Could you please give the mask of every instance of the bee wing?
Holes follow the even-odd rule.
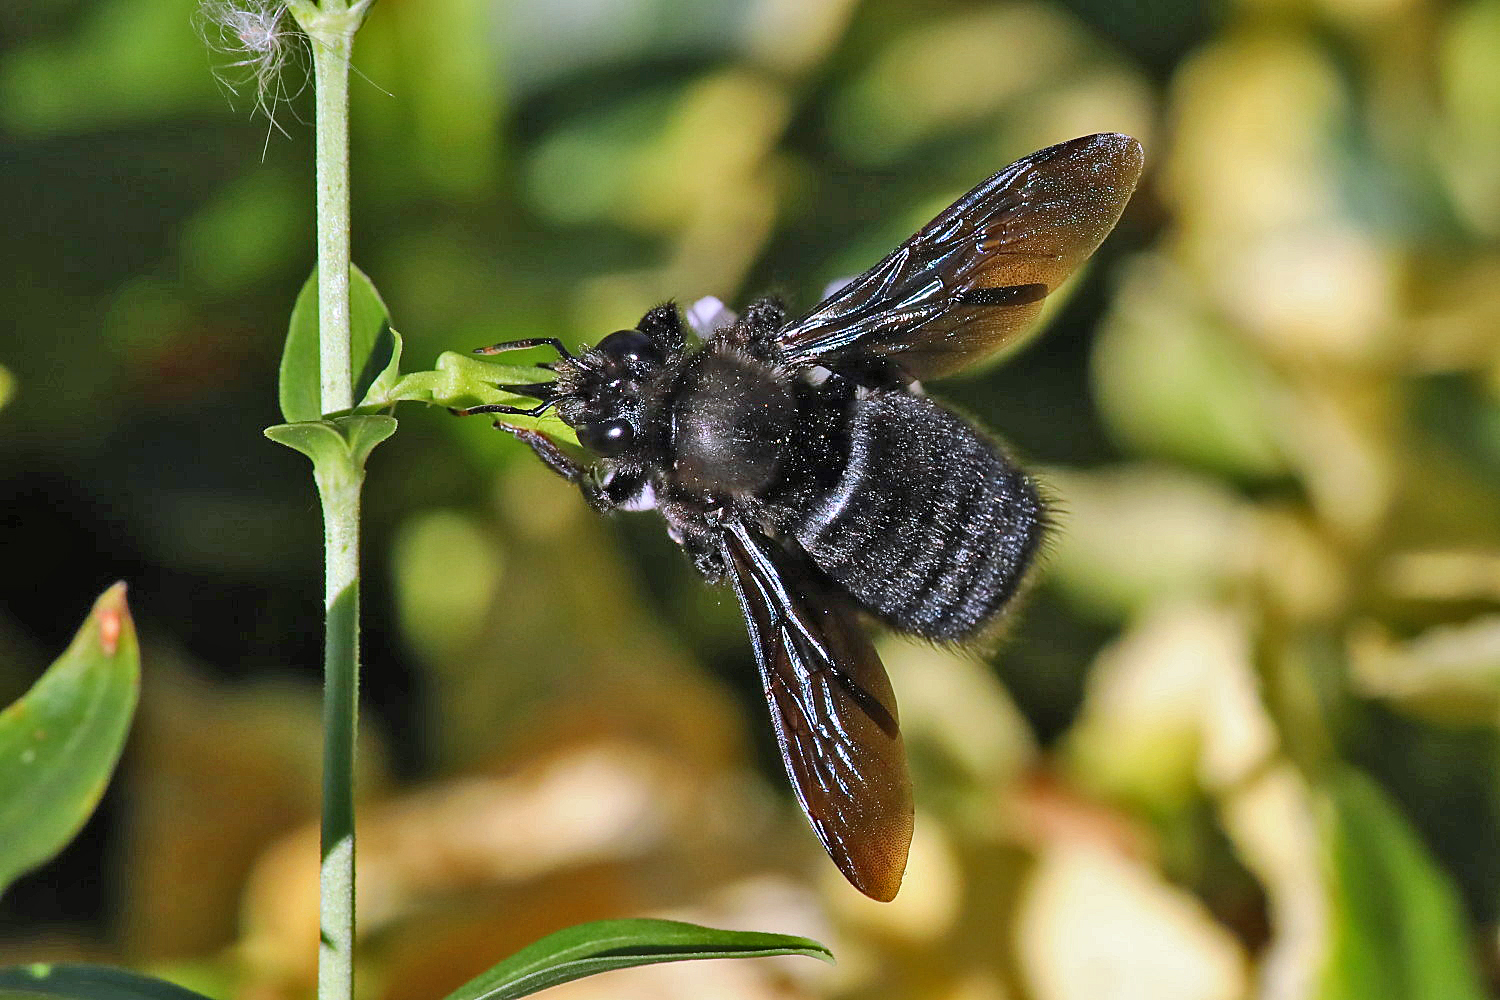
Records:
[[[885,359],[909,379],[946,375],[1014,342],[1039,313],[1044,298],[1096,249],[1118,220],[1135,187],[1142,168],[1143,153],[1136,139],[1106,132],[1071,140],[1025,156],[975,187],[872,268],[827,297],[811,311],[779,331],[776,339],[794,363],[858,367],[874,359]]]
[[[900,887],[913,829],[913,798],[892,688],[872,644],[844,600],[819,578],[804,553],[783,547],[744,525],[733,525],[724,536],[724,550],[750,634],[785,767],[800,805],[833,861],[856,888],[879,901],[890,901]]]

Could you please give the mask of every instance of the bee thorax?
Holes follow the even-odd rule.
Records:
[[[790,390],[772,373],[755,361],[730,352],[703,351],[684,372],[671,397],[671,478],[690,489],[711,493],[750,494],[762,488],[776,476],[783,448],[798,412]]]

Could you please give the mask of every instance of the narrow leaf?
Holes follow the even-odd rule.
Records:
[[[1455,888],[1446,874],[1437,866],[1411,827],[1372,780],[1349,770],[1326,784],[1322,825],[1329,863],[1332,941],[1319,996],[1327,1000],[1481,1000],[1484,996],[1469,945],[1470,935]]]
[[[317,274],[315,270],[301,289],[293,309],[281,361],[279,383],[279,398],[283,417],[289,423],[318,420],[323,416],[321,403],[318,298]],[[362,396],[391,362],[396,348],[387,308],[370,279],[356,266],[350,268],[351,372],[356,400]]]
[[[125,584],[116,583],[99,598],[69,647],[23,697],[0,713],[0,893],[19,875],[45,862],[63,848],[93,812],[120,755],[137,700],[139,669],[137,639],[125,598]]]
[[[36,963],[28,965],[0,968],[0,998],[23,997],[58,997],[76,1000],[205,1000],[203,995],[160,979],[112,967],[78,964],[57,964]]]
[[[566,928],[531,944],[450,994],[447,1000],[511,1000],[559,984],[603,972],[650,964],[699,959],[766,957],[776,955],[803,955],[832,962],[833,956],[826,947],[810,939],[779,934],[720,930],[682,922],[654,919],[627,919],[593,922]]]

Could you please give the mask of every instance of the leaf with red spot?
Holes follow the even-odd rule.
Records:
[[[139,657],[135,629],[126,603],[124,583],[117,583],[100,596],[69,647],[24,696],[0,713],[0,893],[20,875],[53,857],[78,831],[96,807],[121,752],[138,697]]]

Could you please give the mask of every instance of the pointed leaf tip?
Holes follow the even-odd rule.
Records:
[[[95,607],[95,615],[98,619],[101,644],[106,655],[115,656],[122,630],[129,615],[128,606],[125,600],[126,585],[122,580],[109,588],[97,601]]]
[[[642,918],[598,921],[568,927],[531,944],[450,994],[446,1000],[513,1000],[559,984],[603,972],[643,965],[699,959],[767,957],[779,955],[803,955],[832,963],[834,955],[823,945],[810,939],[781,934],[722,930],[678,921]]]
[[[120,613],[118,608],[110,608],[100,612],[100,632],[101,640],[105,653],[112,656],[116,650],[121,629]]]
[[[136,703],[139,678],[138,646],[122,583],[117,583],[99,597],[69,646],[24,696],[0,713],[0,891],[21,874],[47,861],[65,846],[94,810],[121,753]]]

